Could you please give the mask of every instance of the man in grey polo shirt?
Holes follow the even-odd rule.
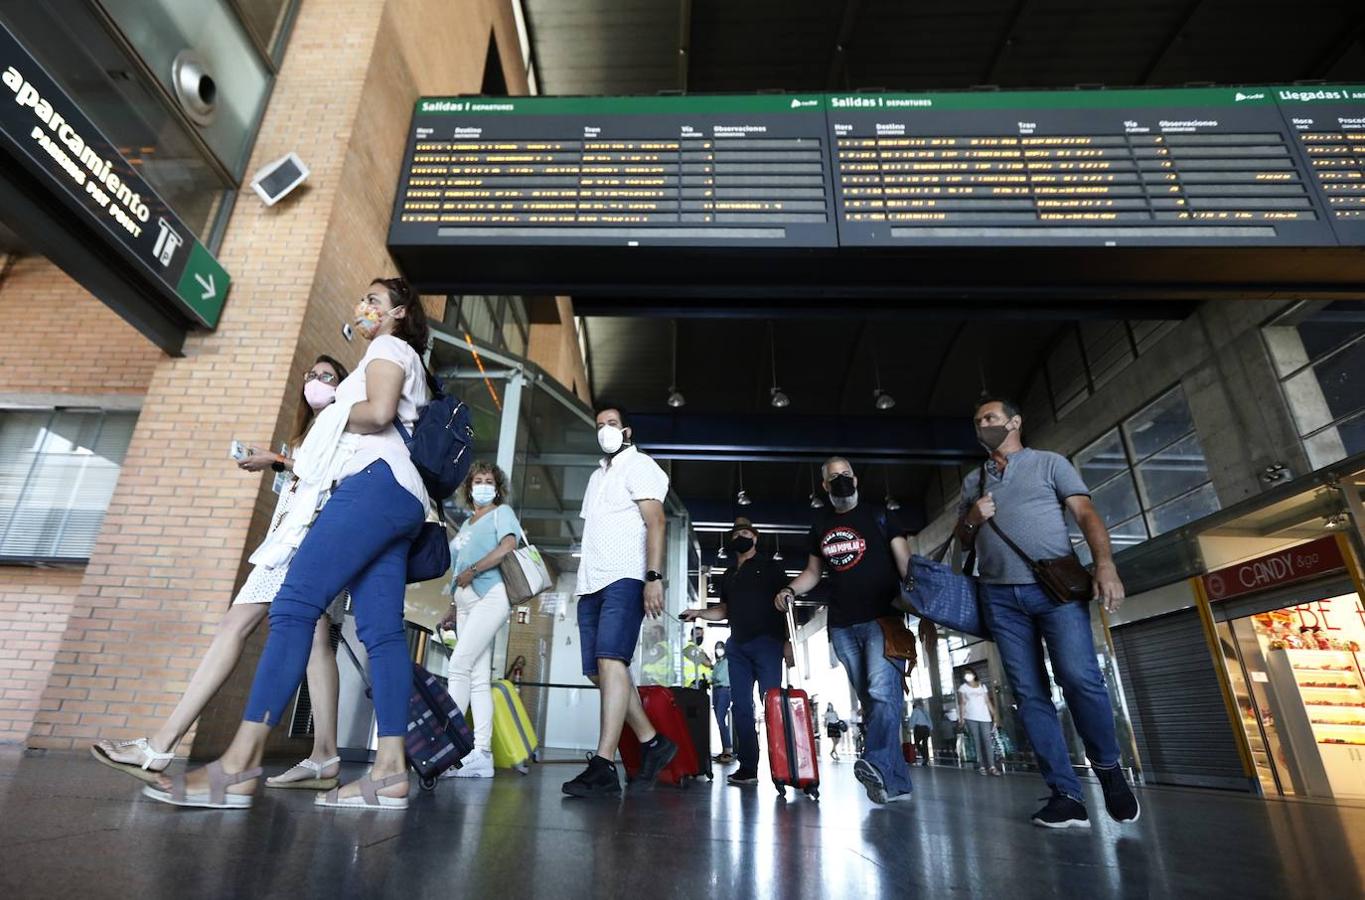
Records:
[[[1032,818],[1033,824],[1050,828],[1089,827],[1089,818],[1050,691],[1043,656],[1043,643],[1105,796],[1106,810],[1116,822],[1136,821],[1141,811],[1119,765],[1120,755],[1108,691],[1095,655],[1088,602],[1055,603],[1036,582],[1030,563],[1005,542],[996,529],[1007,535],[1030,560],[1057,558],[1072,553],[1064,512],[1069,511],[1080,527],[1094,559],[1094,598],[1114,612],[1124,599],[1124,589],[1114,565],[1106,526],[1091,502],[1089,490],[1071,463],[1059,454],[1024,447],[1021,440],[1022,417],[1016,404],[1005,399],[984,396],[975,407],[974,423],[978,439],[991,454],[987,462],[964,479],[957,534],[964,545],[975,545],[984,612],[1014,693],[1022,722],[1053,796]]]

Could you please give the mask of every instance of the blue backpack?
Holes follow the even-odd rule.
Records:
[[[431,497],[438,502],[449,498],[465,479],[472,464],[472,447],[474,436],[468,405],[442,392],[433,380],[430,384],[433,392],[432,400],[421,412],[411,433],[396,419],[396,425],[406,444],[413,462]]]
[[[443,577],[452,565],[444,521],[443,501],[452,495],[465,479],[472,464],[472,446],[474,434],[467,405],[441,391],[434,379],[428,378],[434,397],[420,413],[411,434],[397,417],[394,424],[404,440],[414,464],[436,506],[440,522],[424,522],[410,548],[407,563],[406,582],[411,584]]]

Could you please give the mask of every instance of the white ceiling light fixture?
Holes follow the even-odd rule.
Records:
[[[775,542],[776,546],[771,559],[776,562],[781,562],[784,558],[781,552],[780,545],[780,540],[775,535]]]
[[[719,542],[719,547],[716,556],[717,560],[726,560],[725,541],[725,536],[722,535]]]
[[[667,403],[668,407],[676,409],[683,407],[686,403],[685,396],[677,389],[677,364],[678,352],[677,323],[676,319],[671,322],[672,340],[672,361],[671,378]]]
[[[790,406],[790,397],[778,386],[776,366],[775,343],[773,324],[769,320],[768,328],[770,343],[770,355],[772,370],[772,387],[770,391],[770,402],[772,407],[782,409]]]

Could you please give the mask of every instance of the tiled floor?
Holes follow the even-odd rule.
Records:
[[[955,769],[916,770],[915,800],[876,809],[867,802],[847,763],[826,765],[821,800],[779,799],[770,785],[739,789],[705,781],[685,790],[662,787],[612,803],[566,799],[558,786],[578,770],[567,765],[536,765],[528,776],[501,774],[493,781],[445,781],[405,813],[314,811],[309,794],[271,791],[248,812],[178,810],[140,798],[138,782],[77,755],[22,756],[0,750],[0,897],[250,898],[273,897],[515,898],[946,897],[1356,898],[1365,895],[1365,809],[1281,802],[1192,790],[1144,789],[1142,821],[1122,828],[1104,818],[1097,792],[1091,801],[1096,825],[1088,832],[1046,832],[1026,822],[1045,790],[1035,775],[990,779]]]

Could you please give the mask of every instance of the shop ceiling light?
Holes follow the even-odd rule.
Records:
[[[725,541],[725,536],[722,535],[719,543],[719,547],[716,556],[717,560],[726,560]]]
[[[742,463],[741,461],[738,465],[739,490],[736,496],[736,503],[740,506],[748,506],[752,504],[752,500],[748,496],[746,490],[744,489]]]
[[[887,510],[894,511],[901,509],[901,505],[889,492],[885,499],[884,504]]]

